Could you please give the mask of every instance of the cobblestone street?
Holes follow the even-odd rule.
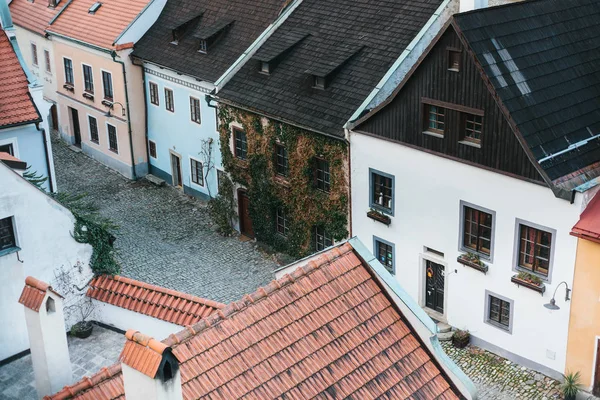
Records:
[[[170,186],[158,187],[144,180],[132,182],[80,152],[73,152],[64,142],[54,139],[53,150],[59,191],[74,193],[87,193],[91,201],[100,208],[101,214],[110,218],[121,227],[115,246],[119,252],[119,259],[122,265],[122,275],[136,279],[225,303],[239,299],[245,294],[254,291],[274,278],[273,271],[278,265],[256,249],[253,242],[242,242],[236,237],[224,238],[216,233],[210,223],[205,203],[187,196]]]

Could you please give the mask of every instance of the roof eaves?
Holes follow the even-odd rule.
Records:
[[[129,23],[117,37],[114,41],[112,45],[116,45],[121,37],[123,37],[126,33],[143,14],[156,0],[150,0],[139,13],[138,13],[134,19],[129,22]]]
[[[276,30],[294,11],[302,2],[302,0],[293,0],[275,20],[275,21],[268,26],[254,41],[223,74],[223,75],[216,80],[215,85],[215,93],[217,93],[246,63]]]
[[[66,35],[59,33],[53,31],[49,29],[45,29],[48,34],[56,36],[62,39],[82,45],[82,46],[90,48],[101,52],[108,53],[110,53],[114,50],[110,48],[106,48],[86,42],[79,39],[76,39]]]

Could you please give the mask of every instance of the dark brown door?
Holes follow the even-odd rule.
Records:
[[[180,157],[176,156],[175,154],[171,154],[172,176],[172,182],[173,186],[180,187],[182,186],[182,179],[181,162]]]
[[[52,129],[54,130],[58,130],[58,120],[57,107],[56,105],[52,105],[50,111],[51,109]]]
[[[597,348],[597,352],[595,369],[594,382],[593,391],[593,395],[598,396],[600,396],[600,340],[597,339],[597,343],[596,344]]]
[[[239,212],[240,228],[241,233],[249,237],[254,237],[252,222],[249,215],[249,199],[245,191],[238,191]]]
[[[426,284],[426,306],[431,309],[443,314],[444,310],[444,283],[445,279],[444,274],[444,266],[428,260],[426,262],[425,276]]]
[[[74,144],[76,146],[81,147],[81,136],[78,112],[76,109],[71,108],[71,113],[73,128],[73,132],[75,141]]]

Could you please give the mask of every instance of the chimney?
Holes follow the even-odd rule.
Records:
[[[63,311],[63,297],[54,291],[48,284],[29,276],[26,280],[19,302],[24,305],[25,317],[29,338],[31,355],[37,392],[39,398],[55,393],[72,381],[72,372],[68,348]]]
[[[172,353],[171,348],[156,340],[135,330],[130,329],[126,333],[127,342],[120,356],[124,384],[125,396],[126,400],[182,400],[181,376],[179,369],[179,361]]]

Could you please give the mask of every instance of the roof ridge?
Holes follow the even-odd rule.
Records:
[[[258,289],[253,293],[244,295],[241,300],[236,301],[229,303],[226,307],[203,319],[192,325],[188,325],[185,329],[175,334],[170,334],[167,338],[162,341],[166,346],[174,348],[178,345],[226,319],[238,312],[267,297],[298,280],[308,276],[321,267],[329,264],[346,254],[353,251],[352,247],[348,242],[340,246],[335,247],[321,255],[317,259],[309,261],[306,265],[297,268],[291,273],[287,273],[280,278],[273,280],[265,286]]]
[[[99,275],[90,283],[90,287],[94,286],[100,279],[109,279],[131,285],[177,297],[203,304],[207,306],[219,309],[224,308],[226,304],[218,302],[209,299],[203,298],[186,293],[167,288],[162,287],[145,282],[122,276],[118,275],[111,276],[109,275]],[[133,296],[125,295],[129,298]]]
[[[88,390],[99,384],[116,376],[121,373],[121,366],[120,361],[108,367],[104,367],[98,372],[90,376],[85,376],[80,380],[71,386],[67,385],[60,391],[52,395],[43,396],[43,400],[63,400],[71,398]]]

